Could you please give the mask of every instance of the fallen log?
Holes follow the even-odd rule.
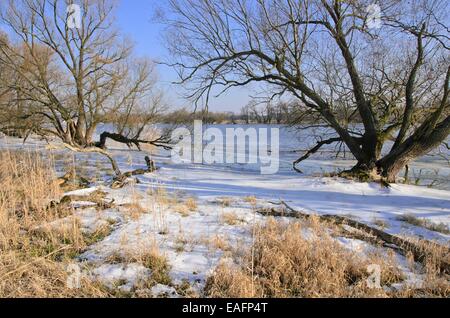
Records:
[[[110,201],[106,201],[106,193],[98,190],[93,192],[88,195],[67,195],[62,198],[59,203],[61,205],[69,205],[73,203],[74,202],[91,202],[95,204],[96,204],[97,208],[101,210],[103,210],[115,207],[114,199]]]
[[[147,155],[145,158],[147,169],[139,169],[132,171],[124,173],[123,176],[128,177],[139,175],[142,175],[148,173],[152,173],[157,170],[155,164],[153,160],[151,160]]]
[[[323,221],[332,222],[339,225],[346,225],[366,233],[380,240],[389,245],[397,246],[396,250],[400,251],[405,256],[411,253],[415,261],[425,264],[428,257],[432,257],[432,250],[436,251],[443,256],[436,260],[442,273],[446,274],[450,274],[450,250],[448,247],[426,240],[421,240],[422,244],[420,245],[392,234],[387,233],[383,231],[365,224],[346,217],[334,215],[317,215],[318,218]],[[286,208],[281,210],[269,209],[257,211],[260,214],[267,216],[283,217],[303,219],[310,219],[313,215],[298,211],[289,206],[286,202],[282,201],[279,203]]]
[[[148,173],[152,173],[156,171],[157,169],[154,161],[152,160],[147,156],[145,158],[147,169],[139,169],[132,171],[124,173],[114,178],[112,185],[111,184],[112,189],[118,189],[123,187],[128,183],[127,179],[133,176],[142,175]]]

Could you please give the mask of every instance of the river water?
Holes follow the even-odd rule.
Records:
[[[259,145],[271,149],[273,142],[279,142],[279,173],[284,174],[299,174],[293,168],[293,162],[305,154],[305,152],[315,146],[319,138],[326,139],[337,135],[329,129],[319,128],[291,127],[279,125],[204,125],[203,130],[210,128],[218,129],[223,133],[224,153],[231,150],[239,154],[239,150],[231,144],[232,149],[227,149],[226,138],[227,129],[236,129],[241,128],[245,130],[254,129],[258,132],[267,130],[267,145],[259,139]],[[450,151],[443,146],[426,156],[419,158],[414,162],[410,164],[409,178],[411,183],[426,186],[450,190]],[[320,150],[298,166],[302,171],[304,175],[319,175],[325,173],[338,172],[350,168],[356,163],[350,152],[344,145],[334,144],[323,146]],[[257,164],[219,164],[227,166],[233,169],[260,171],[260,156]],[[246,139],[245,154],[248,161],[250,154],[249,139]],[[390,149],[393,143],[388,142],[385,146],[382,152],[387,153]],[[273,137],[270,132],[273,129],[278,130],[279,139]],[[204,140],[204,147],[209,143]]]

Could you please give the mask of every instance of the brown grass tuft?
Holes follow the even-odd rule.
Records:
[[[277,298],[294,297],[402,297],[406,295],[388,287],[392,285],[403,282],[405,278],[397,264],[395,254],[381,249],[375,249],[364,254],[346,248],[331,237],[329,231],[319,226],[320,222],[310,221],[308,225],[308,235],[304,236],[303,225],[297,222],[288,224],[271,219],[265,224],[256,226],[255,231],[254,244],[248,249],[234,254],[234,264],[221,264],[216,270],[213,275],[208,278],[205,290],[207,297],[273,297]],[[370,275],[368,271],[369,265],[377,265],[381,270],[381,285],[388,288],[371,288],[367,281]],[[441,285],[435,283],[433,288],[427,290],[428,295],[448,295],[448,291],[442,289],[443,280],[439,280]],[[437,273],[433,273],[431,277],[438,277]]]
[[[114,253],[108,258],[107,262],[114,264],[125,264],[138,263],[151,270],[152,274],[145,283],[146,283],[147,287],[151,287],[157,284],[167,285],[171,284],[171,278],[169,274],[170,270],[170,266],[166,257],[162,255],[159,249],[156,244],[152,244],[150,247],[146,247],[136,251],[128,251],[125,253]]]
[[[182,216],[184,217],[188,217],[191,213],[195,212],[198,208],[195,198],[188,198],[187,200],[182,203],[175,204],[174,208],[173,206],[174,211],[178,213]]]
[[[223,224],[228,224],[226,225],[234,226],[242,223],[246,221],[244,220],[238,216],[235,212],[223,212],[220,217]]]
[[[192,198],[188,198],[185,202],[186,207],[192,212],[196,211],[198,208],[197,202],[195,198],[191,197]]]
[[[256,206],[257,202],[257,198],[254,196],[248,196],[244,198],[244,202],[248,203],[253,206]]]
[[[450,234],[450,229],[446,224],[442,223],[434,223],[426,219],[421,219],[413,215],[407,214],[399,217],[398,219],[403,222],[408,223],[415,226],[420,227],[427,229],[431,231],[437,232],[445,234]]]
[[[216,200],[216,203],[222,206],[223,207],[230,207],[234,202],[235,201],[231,198],[227,197],[221,197]]]
[[[59,218],[61,214],[57,206],[49,204],[54,200],[58,201],[61,194],[53,167],[53,162],[42,155],[34,152],[0,152],[0,297],[105,297],[110,295],[99,285],[83,278],[79,289],[72,289],[66,284],[71,273],[67,271],[68,266],[73,263],[72,259],[77,255],[87,246],[86,239],[82,233],[79,222],[75,217],[64,226],[52,227],[48,223]]]

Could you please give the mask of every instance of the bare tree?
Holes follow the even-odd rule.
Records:
[[[193,90],[192,97],[198,101],[218,86],[223,91],[253,83],[266,84],[272,96],[289,95],[298,100],[300,107],[308,110],[310,118],[317,118],[337,133],[333,138],[321,141],[311,151],[317,151],[323,144],[344,143],[359,163],[349,172],[353,175],[380,176],[393,183],[401,169],[409,162],[439,146],[450,134],[450,115],[448,98],[450,71],[448,50],[449,46],[448,5],[446,1],[432,0],[401,1],[397,0],[374,1],[340,0],[170,0],[171,10],[164,21],[168,26],[168,43],[176,62],[171,64],[177,68],[183,84]],[[382,13],[381,20],[368,9],[369,5],[379,5]],[[383,153],[383,145],[390,149]]]
[[[132,59],[132,46],[122,39],[113,24],[114,1],[104,0],[61,1],[57,0],[11,0],[1,9],[1,20],[11,39],[0,38],[0,61],[13,76],[7,79],[2,72],[2,87],[13,93],[14,98],[8,100],[7,105],[2,106],[9,114],[9,129],[25,129],[28,133],[34,133],[47,138],[53,136],[62,141],[66,147],[74,151],[99,153],[108,157],[117,175],[122,175],[115,161],[106,150],[106,139],[110,139],[140,148],[139,144],[148,143],[158,146],[164,146],[165,137],[159,137],[155,140],[142,140],[141,135],[146,125],[151,122],[161,110],[162,102],[156,87],[155,69],[151,61]],[[103,131],[98,141],[93,140],[99,124],[109,122],[114,116],[121,119],[116,124],[116,132]],[[74,26],[69,23],[72,13],[67,6],[79,3],[81,10],[80,25]],[[130,127],[131,120],[139,114],[140,121],[134,127]]]
[[[275,106],[275,113],[276,123],[279,124],[285,124],[289,123],[290,106],[289,103],[283,101],[279,101]]]
[[[253,123],[268,124],[280,124],[297,126],[300,124],[308,123],[311,119],[311,113],[307,109],[300,107],[296,101],[286,101],[280,100],[278,101],[268,100],[264,98],[261,101],[253,100],[243,107],[241,109],[239,117],[247,124]]]
[[[250,104],[247,104],[241,108],[240,117],[244,120],[245,124],[250,124],[251,119],[250,116]]]

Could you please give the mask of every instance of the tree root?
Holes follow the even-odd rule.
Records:
[[[425,264],[428,257],[433,257],[432,251],[437,251],[440,254],[445,256],[436,260],[442,273],[446,274],[450,274],[450,250],[449,248],[427,240],[421,240],[421,244],[415,243],[410,241],[369,226],[365,224],[345,217],[334,215],[317,215],[320,220],[340,225],[346,225],[366,233],[371,236],[385,243],[385,246],[396,250],[406,256],[411,253],[415,261]],[[265,216],[285,217],[303,219],[309,219],[312,215],[297,211],[291,207],[285,202],[281,200],[280,204],[287,208],[278,210],[274,209],[264,209],[256,212]]]
[[[379,183],[382,187],[389,188],[390,184],[381,176],[374,170],[368,171],[369,170],[359,169],[351,169],[353,170],[349,170],[343,171],[337,174],[339,177],[350,180],[355,180],[359,182],[372,182]]]

